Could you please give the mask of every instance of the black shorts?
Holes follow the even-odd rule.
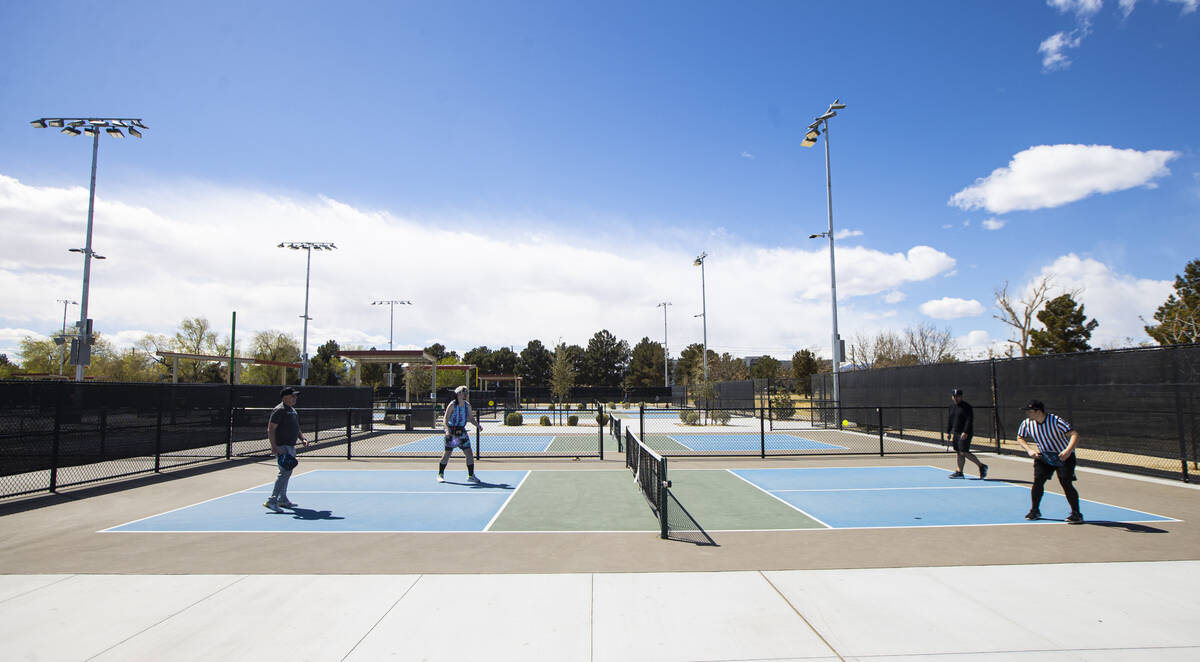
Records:
[[[456,448],[461,448],[464,452],[469,454],[471,449],[470,436],[464,431],[460,434],[455,434],[445,435],[444,440],[444,450],[450,451]]]
[[[952,440],[952,445],[957,452],[964,452],[962,453],[970,452],[972,436],[970,435],[959,435],[961,436]]]
[[[1044,459],[1044,456],[1040,455],[1034,460],[1034,478],[1035,482],[1045,482],[1053,475],[1057,474],[1060,482],[1065,483],[1076,480],[1075,472],[1076,466],[1076,457],[1073,452],[1066,460],[1060,460],[1057,466],[1053,466]]]

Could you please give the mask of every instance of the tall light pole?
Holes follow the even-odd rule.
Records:
[[[394,308],[395,305],[412,305],[410,300],[376,300],[371,302],[371,305],[389,305],[391,310],[390,314],[389,333],[389,350],[393,349]],[[392,388],[394,379],[393,380],[392,369],[393,364],[389,362],[388,367],[387,386]]]
[[[840,393],[839,376],[841,357],[840,337],[838,331],[837,313],[836,274],[834,254],[834,234],[833,223],[828,120],[837,116],[837,111],[847,107],[836,98],[824,114],[817,117],[813,123],[808,126],[809,130],[801,144],[806,147],[814,145],[824,127],[826,169],[828,225],[826,232],[810,235],[810,238],[827,237],[829,242],[831,282],[832,331],[832,369],[834,406],[840,408]],[[839,428],[842,420],[839,408],[837,417]]]
[[[65,354],[66,344],[65,346],[66,331],[67,309],[69,305],[79,305],[78,302],[66,299],[57,299],[56,301],[64,305],[62,328],[60,335],[60,339],[62,339],[63,348],[60,351],[60,357],[59,376],[61,377],[63,373],[65,358]]]
[[[333,250],[337,248],[333,243],[325,242],[283,242],[278,245],[279,248],[288,248],[294,250],[303,250],[307,252],[305,296],[303,335],[302,346],[302,363],[300,371],[301,386],[306,385],[309,367],[307,339],[307,330],[309,318],[309,290],[311,267],[311,251],[316,250]]]
[[[88,323],[88,309],[91,259],[106,259],[92,250],[94,205],[99,138],[102,130],[115,138],[125,138],[122,128],[133,137],[142,138],[141,131],[147,128],[140,118],[100,118],[44,117],[30,122],[34,128],[56,127],[63,135],[77,136],[82,133],[93,137],[93,142],[85,248],[69,250],[83,254],[84,260],[82,292],[80,307],[79,333],[73,342],[75,348],[76,381],[83,381],[85,369],[90,363],[90,344],[92,335]]]
[[[663,345],[664,353],[664,387],[670,386],[668,375],[669,355],[669,351],[667,341],[667,307],[673,304],[669,302],[662,302],[655,306],[663,308],[664,314],[664,341]]]
[[[703,372],[704,382],[708,383],[709,377],[707,358],[707,334],[706,327],[707,323],[706,308],[705,276],[704,269],[705,260],[707,256],[706,252],[702,252],[694,261],[693,266],[700,266],[702,275],[702,313],[698,316],[703,318]]]

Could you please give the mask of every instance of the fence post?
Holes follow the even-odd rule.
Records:
[[[231,374],[230,383],[227,388],[226,427],[226,460],[232,459],[232,448],[234,423],[234,388],[232,376],[235,366],[231,363]]]
[[[475,442],[473,452],[475,459],[479,459],[481,457],[480,438],[480,433],[478,425],[476,425],[475,436]],[[477,418],[478,421],[478,414],[476,414]],[[465,429],[465,423],[464,426]]]
[[[765,460],[765,413],[768,409],[765,407],[760,407],[759,414],[760,412],[760,458]]]
[[[1187,447],[1184,430],[1183,417],[1183,405],[1179,388],[1178,383],[1174,386],[1175,396],[1177,426],[1179,445],[1182,475],[1183,482],[1190,482],[1187,457]]]
[[[1001,450],[1001,434],[999,414],[998,389],[996,375],[996,358],[990,358],[990,376],[992,396],[993,419],[995,446],[995,451],[999,454]]]
[[[596,400],[598,414],[597,415],[598,421],[599,441],[598,448],[600,461],[604,459],[604,429],[605,425],[600,421],[604,421],[604,414],[605,412],[603,404]]]
[[[645,423],[644,402],[639,405],[639,438],[643,443],[647,443],[645,433]]]
[[[352,409],[347,407],[347,427],[346,450],[346,459],[348,460],[352,459],[352,437],[351,432]],[[373,418],[374,410],[372,404],[372,408],[368,410],[368,416]]]
[[[49,491],[55,492],[57,487],[57,478],[59,459],[61,428],[61,423],[63,411],[63,388],[60,382],[56,387],[54,432],[51,453],[51,465],[50,472]]]
[[[876,408],[878,421],[879,448],[881,457],[885,455],[883,419],[882,407]]]
[[[161,451],[163,415],[163,399],[160,392],[157,403],[156,412],[155,447],[155,457],[154,472],[159,473],[161,469]]]

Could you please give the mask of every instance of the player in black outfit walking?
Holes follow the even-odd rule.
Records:
[[[964,478],[963,470],[965,463],[968,459],[978,466],[980,480],[985,479],[988,471],[988,466],[980,461],[970,450],[973,433],[973,407],[963,399],[963,393],[961,389],[956,388],[952,390],[953,403],[950,408],[948,420],[947,431],[957,455],[957,470],[947,477],[952,478]]]

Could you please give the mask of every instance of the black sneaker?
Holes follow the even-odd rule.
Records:
[[[1041,518],[1040,511],[1037,509],[1032,509],[1026,514],[1025,518],[1029,520],[1037,520]]]
[[[980,466],[980,480],[986,479],[988,471],[988,465],[985,464]]]
[[[956,471],[948,476],[948,478],[955,479],[960,479],[964,478],[964,474],[960,471]]]
[[[1065,521],[1071,524],[1080,524],[1084,522],[1083,517],[1080,512],[1076,511],[1067,516]]]

